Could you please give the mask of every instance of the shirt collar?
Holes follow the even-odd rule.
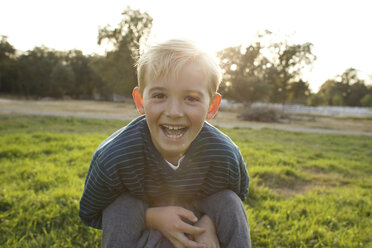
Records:
[[[165,160],[170,167],[174,170],[177,170],[179,167],[181,163],[185,156],[183,156],[179,158],[177,165],[173,165],[173,164],[166,160]]]

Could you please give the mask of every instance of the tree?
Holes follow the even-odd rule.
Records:
[[[152,24],[152,19],[150,15],[145,12],[143,13],[138,10],[133,10],[128,7],[122,14],[123,18],[118,27],[113,29],[109,25],[99,30],[98,39],[98,44],[101,45],[103,41],[107,41],[113,45],[114,49],[106,53],[106,57],[95,60],[92,66],[110,88],[112,92],[129,96],[131,94],[132,90],[137,84],[137,80],[136,71],[134,67],[136,59],[137,59],[140,53],[140,45],[147,40],[151,30]]]
[[[315,106],[326,105],[323,98],[318,94],[312,94],[307,100],[307,105],[311,106]]]
[[[301,78],[303,69],[307,66],[311,65],[316,58],[311,51],[312,43],[296,44],[290,44],[286,41],[282,42],[270,43],[266,46],[265,40],[272,34],[268,30],[264,35],[258,37],[263,40],[250,45],[243,50],[241,46],[226,48],[218,53],[224,74],[224,76],[220,91],[225,94],[228,98],[249,103],[255,101],[267,101],[284,103],[288,101],[305,103],[307,97],[310,93],[308,86]]]
[[[0,45],[0,92],[10,93],[14,93],[15,91],[16,77],[16,60],[15,53],[16,51],[12,45],[7,41],[7,37],[5,36],[1,36]]]
[[[269,53],[272,54],[271,67],[268,71],[268,78],[271,88],[270,100],[273,102],[279,102],[283,103],[287,101],[289,97],[290,91],[294,86],[290,86],[290,84],[301,81],[302,71],[306,66],[310,66],[316,58],[316,56],[312,54],[312,43],[296,44],[290,45],[285,41],[281,42],[270,44],[268,48]]]
[[[57,63],[51,72],[50,79],[50,83],[51,87],[49,87],[49,91],[48,95],[51,96],[58,97],[62,97],[66,95],[73,95],[74,88],[75,84],[75,75],[71,66],[69,65],[65,65],[61,63]]]
[[[219,88],[220,93],[225,97],[234,99],[234,94],[232,91],[232,85],[236,80],[237,68],[240,63],[242,55],[241,52],[241,47],[239,46],[237,47],[230,47],[218,52],[217,56],[218,56],[220,60],[220,64],[223,74],[223,78]]]
[[[366,86],[363,81],[358,81],[350,86],[349,89],[349,93],[347,96],[346,102],[348,106],[362,106],[361,101],[366,94],[367,96],[368,91]]]
[[[361,100],[368,92],[367,88],[364,83],[364,81],[360,79],[358,75],[358,71],[354,68],[349,68],[345,70],[345,72],[340,76],[341,80],[341,81],[344,85],[348,86],[347,94],[345,96],[345,101],[346,105],[351,106],[361,106]]]
[[[346,84],[341,83],[343,82],[339,82],[334,79],[330,79],[321,85],[321,86],[317,94],[318,95],[323,99],[323,103],[326,105],[332,106],[336,105],[337,106],[341,106],[346,104],[346,98],[349,90],[349,86]]]
[[[74,98],[91,98],[93,94],[97,93],[103,90],[103,84],[101,78],[95,73],[90,64],[97,58],[94,56],[86,56],[79,50],[70,50],[66,55],[65,61],[71,68],[74,74],[74,86],[72,90],[67,93]]]
[[[372,107],[372,94],[370,93],[366,95],[361,99],[361,105],[364,107]]]
[[[289,84],[288,89],[288,95],[287,99],[290,103],[306,105],[308,97],[310,96],[310,92],[309,85],[308,83],[303,81],[304,80],[299,80],[299,81]]]
[[[27,52],[19,57],[18,58],[17,90],[20,94],[28,96],[30,95],[39,96],[48,96],[52,91],[51,87],[52,87],[50,78],[52,70],[56,65],[62,61],[64,57],[64,53],[59,52],[51,50],[45,47],[36,47],[32,50]]]
[[[351,85],[360,82],[360,79],[358,77],[358,71],[354,68],[348,68],[339,76],[341,80],[340,81],[345,84],[347,85]]]
[[[6,37],[2,36],[0,43],[0,92],[15,94],[19,94],[24,96],[43,97],[47,96],[60,97],[67,95],[76,98],[89,98],[98,91],[107,92],[100,77],[94,72],[90,64],[95,60],[96,56],[84,56],[82,52],[78,50],[73,50],[66,52],[52,50],[45,47],[36,47],[17,56],[15,48],[8,42]]]
[[[243,50],[240,46],[227,48],[219,52],[218,56],[220,60],[220,64],[223,71],[223,80],[221,84],[220,91],[227,98],[233,99],[245,103],[251,103],[257,101],[262,101],[264,100],[268,90],[268,85],[263,79],[263,69],[267,61],[265,57],[264,58],[260,52],[261,48],[260,42],[247,47]]]
[[[317,94],[322,99],[324,104],[334,106],[345,106],[343,105],[352,106],[361,106],[362,104],[361,100],[370,93],[367,86],[366,86],[364,81],[359,78],[357,70],[353,68],[349,68],[342,74],[332,79],[327,80],[321,87]]]

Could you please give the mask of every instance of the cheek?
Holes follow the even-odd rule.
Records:
[[[149,103],[145,104],[145,107],[144,108],[147,115],[154,115],[158,114],[161,110],[161,106],[159,104],[155,104],[151,102],[148,102]]]
[[[207,115],[208,109],[206,109],[202,107],[198,108],[190,109],[189,114],[189,116],[193,123],[204,123],[205,120]]]

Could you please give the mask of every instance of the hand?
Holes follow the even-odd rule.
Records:
[[[198,221],[196,217],[193,212],[181,207],[169,206],[167,207],[162,207],[148,208],[146,212],[146,224],[148,228],[152,228],[158,230],[172,243],[175,248],[206,248],[206,246],[190,239],[186,236],[188,235],[192,236],[201,234],[205,232],[205,228],[193,226],[183,221],[182,218],[186,219],[193,223]]]
[[[203,215],[200,219],[195,225],[196,226],[204,228],[206,231],[200,234],[194,235],[193,237],[196,242],[200,243],[205,244],[207,248],[220,248],[219,241],[216,232],[215,226],[213,222],[208,215]]]

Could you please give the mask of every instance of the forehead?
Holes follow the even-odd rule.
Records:
[[[172,86],[185,89],[202,90],[206,90],[210,93],[211,88],[209,84],[209,79],[208,74],[204,68],[198,63],[188,63],[181,66],[174,66],[170,68],[166,71],[161,70],[157,70],[154,68],[147,70],[145,78],[146,84],[145,82],[144,88],[151,88],[154,84],[158,85],[160,84],[166,88],[172,87]]]

